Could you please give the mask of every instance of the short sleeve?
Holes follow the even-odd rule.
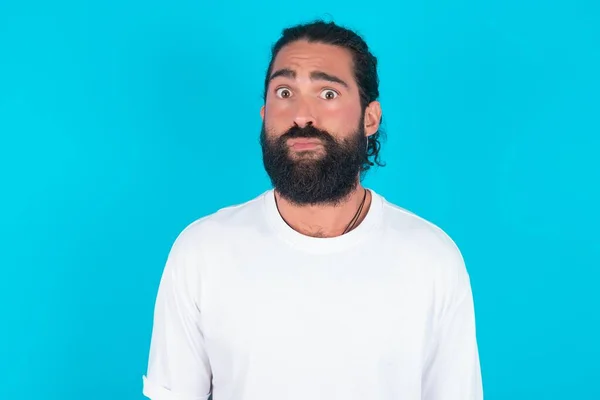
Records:
[[[471,284],[462,256],[457,248],[453,247],[451,252],[446,259],[452,279],[447,279],[442,310],[439,315],[440,319],[437,325],[425,365],[422,383],[423,400],[483,400],[483,391],[479,355],[476,333],[475,312]]]
[[[189,230],[184,230],[175,241],[168,256],[159,285],[155,304],[147,373],[143,377],[143,394],[151,400],[204,400],[209,398],[211,389],[211,371],[204,341],[199,302],[201,282],[200,265],[195,237]]]

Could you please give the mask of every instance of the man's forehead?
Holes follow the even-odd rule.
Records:
[[[350,77],[352,74],[352,58],[349,51],[338,46],[331,45],[320,43],[311,43],[304,41],[298,41],[287,45],[282,48],[277,55],[274,61],[272,71],[276,71],[282,69],[289,69],[293,71],[310,73],[315,70],[340,74]]]

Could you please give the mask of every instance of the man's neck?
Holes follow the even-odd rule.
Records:
[[[336,205],[303,205],[301,206],[294,204],[283,197],[276,191],[275,192],[279,212],[287,224],[295,230],[303,234],[314,237],[333,237],[342,235],[357,212],[362,202],[365,195],[365,189],[359,183],[356,188],[344,199]],[[367,213],[370,206],[371,200],[370,192],[367,189],[365,201],[360,214],[354,223],[354,227],[358,226],[362,221]]]

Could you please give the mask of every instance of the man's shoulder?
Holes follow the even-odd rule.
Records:
[[[436,223],[420,214],[403,207],[384,198],[383,203],[385,218],[385,222],[386,234],[397,238],[403,242],[410,243],[411,247],[428,253],[431,255],[439,255],[445,257],[462,258],[461,252],[456,242],[446,230]]]
[[[416,265],[427,269],[435,279],[445,283],[449,287],[465,287],[469,279],[465,261],[461,250],[450,234],[436,223],[410,210],[384,200],[385,216],[385,232],[386,242],[393,246]]]
[[[225,206],[211,213],[198,218],[188,223],[179,233],[175,242],[196,242],[202,238],[204,242],[209,239],[214,239],[229,235],[233,235],[241,231],[246,231],[257,227],[257,222],[260,222],[264,204],[264,197],[268,192],[268,190],[246,201]]]

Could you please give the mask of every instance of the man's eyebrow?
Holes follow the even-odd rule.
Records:
[[[320,71],[311,72],[311,80],[320,80],[337,83],[342,85],[347,88],[349,88],[349,86],[345,81],[340,78],[330,74]],[[271,74],[269,81],[270,81],[278,77],[284,77],[292,79],[296,79],[296,72],[288,68],[284,68],[276,71]]]

